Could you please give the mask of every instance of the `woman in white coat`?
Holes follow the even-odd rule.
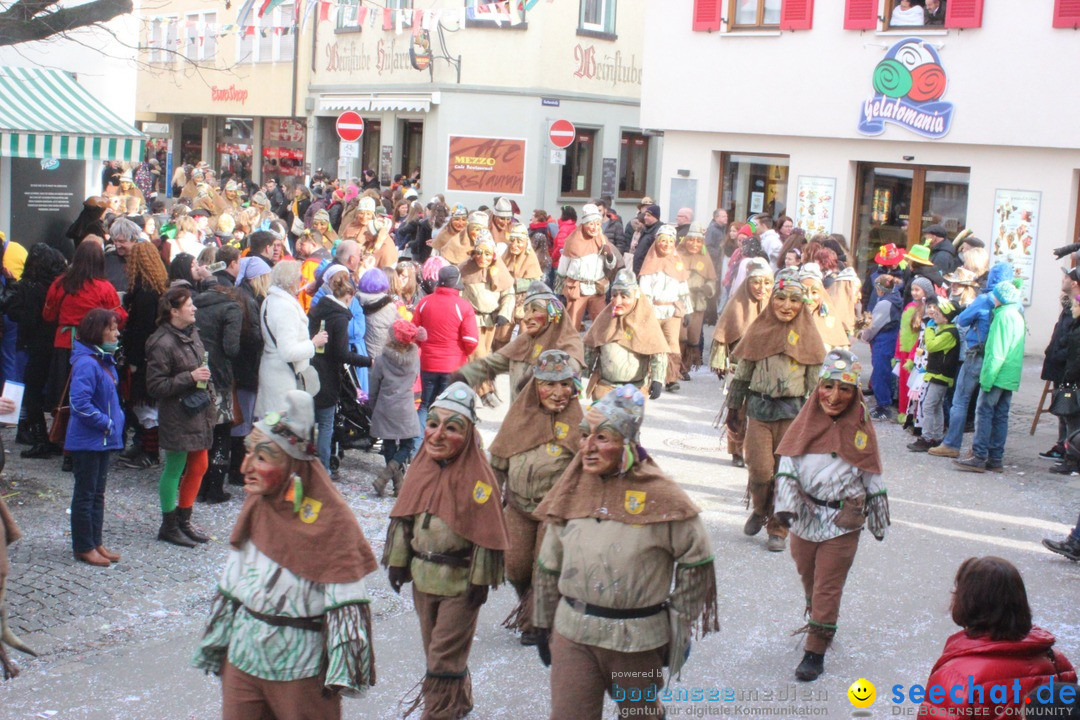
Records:
[[[328,334],[324,329],[309,338],[308,319],[296,296],[302,283],[300,262],[291,260],[277,263],[271,273],[271,285],[260,310],[259,322],[264,342],[259,372],[259,385],[254,414],[259,417],[284,406],[287,392],[294,389],[302,389],[314,396],[319,390],[318,376],[310,362],[316,351],[327,343]]]

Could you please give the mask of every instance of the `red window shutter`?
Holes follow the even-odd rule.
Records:
[[[694,0],[692,31],[716,31],[720,30],[721,24],[721,4],[722,0]]]
[[[780,23],[781,30],[808,30],[812,28],[813,10],[813,0],[782,0]]]
[[[1068,28],[1075,29],[1080,27],[1080,0],[1055,0],[1052,26],[1055,28]]]
[[[983,0],[952,0],[946,5],[944,25],[948,28],[976,28],[981,27],[983,8]]]
[[[844,20],[844,29],[853,30],[873,30],[877,28],[878,6],[878,0],[846,0],[846,4]]]

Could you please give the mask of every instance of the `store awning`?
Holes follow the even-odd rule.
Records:
[[[28,158],[87,160],[118,160],[139,163],[143,157],[145,136],[112,113],[69,75],[59,70],[2,66],[0,70],[0,156]]]
[[[442,95],[438,92],[431,93],[411,94],[379,93],[339,95],[326,95],[319,98],[319,109],[326,112],[350,110],[361,112],[405,111],[416,112],[428,112],[432,106],[440,103]]]

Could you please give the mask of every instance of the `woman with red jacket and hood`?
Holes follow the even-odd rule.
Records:
[[[964,629],[947,639],[942,655],[936,662],[926,683],[927,699],[923,704],[924,708],[934,707],[937,714],[957,714],[954,708],[987,708],[988,717],[1000,718],[1018,714],[1028,693],[1041,686],[1053,682],[1077,683],[1077,675],[1071,663],[1062,653],[1053,649],[1055,637],[1033,623],[1024,583],[1016,567],[1003,558],[988,556],[964,560],[957,573],[951,606],[952,619]],[[949,693],[956,685],[964,690],[955,698]],[[935,694],[934,685],[944,688]]]

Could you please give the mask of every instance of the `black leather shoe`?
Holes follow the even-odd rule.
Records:
[[[823,672],[824,668],[823,664],[824,654],[815,653],[807,651],[795,672],[796,678],[801,681],[812,681],[817,679]]]
[[[73,460],[71,455],[64,455],[62,462],[61,470],[64,472],[73,472]]]

